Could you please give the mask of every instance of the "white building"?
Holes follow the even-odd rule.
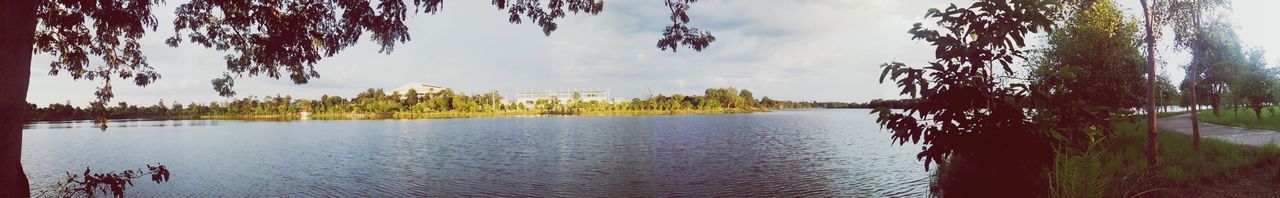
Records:
[[[417,82],[413,82],[401,86],[391,90],[384,91],[388,96],[394,92],[398,92],[402,95],[407,94],[409,90],[413,90],[419,94],[426,94],[439,93],[447,88],[431,84]]]
[[[547,90],[531,91],[522,91],[518,93],[517,103],[530,104],[536,104],[536,101],[541,100],[557,101],[562,104],[565,104],[574,101],[574,96],[577,95],[582,102],[594,102],[592,101],[608,103],[614,102],[608,98],[610,90],[606,89],[601,90],[582,90],[560,91]]]

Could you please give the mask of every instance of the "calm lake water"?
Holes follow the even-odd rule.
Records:
[[[35,192],[65,178],[65,172],[81,173],[87,165],[95,170],[116,170],[145,168],[144,164],[164,163],[171,169],[172,181],[157,184],[144,177],[135,181],[127,196],[166,197],[252,196],[431,197],[487,196],[590,197],[678,196],[682,197],[737,196],[857,196],[924,196],[927,192],[928,174],[915,156],[919,146],[890,144],[889,133],[880,130],[867,110],[804,110],[743,114],[644,116],[562,116],[405,120],[230,121],[226,120],[144,121],[113,121],[105,133],[86,122],[28,124],[24,133],[23,164]]]

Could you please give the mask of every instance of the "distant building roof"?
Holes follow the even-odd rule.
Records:
[[[610,89],[575,89],[566,91],[562,90],[531,90],[521,91],[518,93],[517,102],[522,103],[533,103],[539,100],[557,100],[561,103],[566,103],[572,101],[575,95],[584,102],[598,101],[601,102],[612,102],[608,100]]]
[[[411,82],[386,92],[389,94],[393,92],[398,92],[402,94],[407,93],[410,89],[414,90],[419,93],[423,94],[430,93],[435,93],[444,90],[445,88],[440,86],[431,84],[416,82]]]

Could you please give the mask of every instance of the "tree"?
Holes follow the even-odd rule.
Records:
[[[184,113],[184,109],[180,102],[174,101],[172,107],[172,108],[168,109],[171,111],[168,111],[174,115],[180,115]]]
[[[1199,95],[1203,94],[1211,102],[1207,103],[1212,107],[1214,115],[1220,115],[1220,109],[1224,95],[1231,85],[1245,61],[1243,47],[1230,23],[1219,19],[1211,22],[1203,29],[1198,31],[1195,43],[1192,47],[1193,55],[1188,72],[1187,79],[1200,84],[1191,88],[1200,88],[1195,93]]]
[[[1172,84],[1172,83],[1168,76],[1164,75],[1160,75],[1157,81],[1157,102],[1160,104],[1157,104],[1158,108],[1183,104],[1182,102],[1184,95],[1180,93],[1178,87]]]
[[[1261,48],[1255,48],[1248,53],[1248,60],[1237,77],[1233,82],[1232,90],[1238,98],[1243,100],[1255,113],[1256,119],[1262,120],[1262,109],[1269,103],[1276,102],[1276,93],[1271,93],[1275,90],[1277,74],[1272,70],[1266,67],[1264,52]]]
[[[1141,93],[1144,89],[1144,62],[1142,53],[1139,49],[1142,43],[1137,33],[1139,28],[1136,22],[1127,20],[1121,10],[1110,0],[1097,0],[1074,9],[1062,27],[1057,29],[1048,36],[1047,47],[1031,61],[1033,68],[1032,79],[1036,122],[1042,131],[1051,131],[1054,138],[1065,143],[1064,148],[1083,150],[1088,148],[1089,141],[1112,133],[1113,117],[1132,108],[1142,106],[1144,97]]]
[[[1140,0],[1142,5],[1144,21],[1146,25],[1145,28],[1146,54],[1148,69],[1147,114],[1147,159],[1148,171],[1155,171],[1157,163],[1158,148],[1156,140],[1157,132],[1157,122],[1155,113],[1153,110],[1155,106],[1155,76],[1156,72],[1155,46],[1156,37],[1154,34],[1154,20],[1151,8],[1148,3],[1148,0]],[[1196,135],[1198,138],[1198,129],[1194,129]],[[1193,126],[1197,124],[1193,118]]]
[[[111,83],[114,78],[127,79],[140,86],[148,85],[160,77],[147,62],[138,40],[150,29],[154,32],[158,21],[150,14],[156,0],[93,1],[89,0],[0,0],[0,23],[9,28],[0,29],[0,88],[0,111],[13,112],[0,115],[0,195],[29,196],[28,183],[21,167],[21,126],[24,119],[32,53],[48,53],[59,58],[50,64],[50,74],[68,73],[75,79],[101,80],[103,84],[96,92],[95,109],[102,109],[113,96]],[[411,6],[403,0],[384,0],[375,6],[366,1],[319,0],[315,1],[290,1],[193,0],[179,6],[176,11],[175,35],[165,41],[173,47],[188,42],[231,53],[225,56],[228,70],[221,77],[211,81],[215,90],[225,96],[232,96],[235,78],[263,75],[277,79],[286,74],[294,83],[302,84],[320,76],[314,66],[317,62],[359,42],[366,31],[372,40],[381,46],[380,52],[390,53],[396,44],[409,41],[408,28],[403,22],[409,10],[430,14],[440,12],[444,0],[414,0]],[[510,14],[509,22],[520,23],[526,20],[537,24],[547,36],[557,28],[556,19],[565,17],[567,12],[595,14],[603,10],[603,2],[594,0],[551,0],[545,3],[532,0],[494,0],[491,4]],[[666,0],[665,4],[671,11],[671,24],[666,27],[657,43],[658,49],[675,51],[681,44],[700,52],[716,39],[710,33],[690,27],[687,11],[695,0]],[[103,65],[90,68],[90,56],[102,58]]]
[[[759,101],[756,100],[753,95],[752,92],[746,89],[741,89],[740,92],[739,97],[743,99],[744,101],[744,106],[751,107],[756,107],[759,105]]]
[[[1197,32],[1203,31],[1200,22],[1204,10],[1210,10],[1221,7],[1226,7],[1230,4],[1230,0],[1171,0],[1155,1],[1153,6],[1146,0],[1141,0],[1144,16],[1144,20],[1146,20],[1148,61],[1154,74],[1155,62],[1155,50],[1156,40],[1159,36],[1159,32],[1152,29],[1159,29],[1167,25],[1173,28],[1177,45],[1182,48],[1194,48],[1201,43]],[[1202,89],[1197,84],[1198,78],[1189,78],[1185,81],[1189,85],[1186,93],[1190,101],[1193,136],[1192,140],[1194,149],[1199,151],[1200,145],[1200,139],[1198,115],[1199,98],[1197,92]],[[1155,136],[1155,116],[1148,115],[1149,127],[1149,152],[1151,152],[1149,168],[1154,169],[1154,163],[1156,148],[1154,140]],[[1197,64],[1190,64],[1188,71],[1199,71]],[[1202,51],[1192,50],[1193,57],[1202,56]]]
[[[313,108],[314,104],[313,104],[312,100],[307,100],[303,99],[305,100],[298,100],[296,103],[298,108],[297,111],[302,112],[314,112]]]
[[[766,96],[760,100],[761,106],[762,104],[764,108],[779,108],[777,105],[777,101],[773,100],[770,98]]]
[[[1027,34],[1050,30],[1054,23],[1050,18],[1057,5],[1049,1],[978,0],[968,7],[958,7],[954,4],[944,9],[930,9],[925,16],[936,19],[940,30],[927,28],[919,22],[909,31],[913,39],[926,41],[935,46],[936,60],[923,67],[910,67],[902,63],[886,63],[880,80],[891,79],[902,89],[900,93],[919,100],[903,111],[894,111],[887,108],[877,108],[872,112],[879,115],[877,122],[893,133],[892,139],[901,145],[908,141],[924,145],[917,157],[925,161],[925,169],[934,161],[944,166],[948,163],[972,162],[966,166],[974,169],[952,176],[969,181],[951,183],[956,191],[944,190],[943,195],[971,196],[1001,194],[1017,197],[1033,196],[1045,186],[1038,175],[1052,160],[1045,136],[1033,130],[1023,106],[1028,88],[1025,84],[1007,83],[1003,81],[1014,75],[1014,71],[1009,65],[1017,58],[1023,57],[1024,38]]]
[[[405,106],[413,106],[417,105],[420,101],[420,94],[414,89],[409,89],[405,95],[405,99],[403,101]]]
[[[398,91],[392,91],[392,92],[386,99],[394,101],[398,103],[403,103],[402,97],[403,98],[404,96]]]
[[[36,23],[36,0],[0,1],[0,24],[5,24],[6,28],[0,28],[0,62],[0,83],[0,107],[0,111],[8,112],[0,115],[0,188],[0,195],[19,196],[24,197],[29,196],[29,187],[27,179],[20,162],[21,156],[22,125],[26,117],[26,111],[22,111],[26,105],[27,89],[29,84],[30,66],[32,55]]]

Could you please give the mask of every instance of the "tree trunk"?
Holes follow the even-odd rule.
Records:
[[[1220,114],[1221,98],[1221,92],[1217,92],[1220,94],[1215,94],[1213,95],[1211,107],[1213,111],[1214,116],[1221,116]]]
[[[1141,0],[1146,27],[1145,26],[1147,47],[1148,78],[1147,109],[1148,110],[1147,117],[1148,121],[1147,128],[1147,159],[1148,171],[1154,172],[1157,167],[1157,161],[1158,149],[1156,140],[1157,132],[1157,124],[1156,115],[1154,111],[1155,97],[1155,82],[1157,77],[1156,73],[1155,54],[1155,39],[1153,33],[1153,29],[1152,25],[1153,17],[1147,0]]]
[[[33,47],[36,16],[36,0],[0,0],[0,23],[6,28],[0,28],[0,197],[28,197],[30,194],[28,181],[21,164],[21,156],[22,126],[25,121],[27,110],[26,96],[31,73],[30,66],[33,51]]]
[[[1253,109],[1254,109],[1256,117],[1257,120],[1261,121],[1262,119],[1262,109],[1263,109],[1261,104],[1257,105],[1255,105]]]
[[[1197,88],[1197,77],[1190,77],[1190,95],[1192,105],[1191,106],[1191,111],[1190,115],[1192,123],[1193,135],[1192,139],[1193,145],[1193,149],[1198,152],[1200,149],[1200,140],[1201,138],[1199,130],[1198,111],[1198,107]],[[1196,11],[1193,13],[1195,18],[1194,22],[1196,30],[1200,31],[1200,16],[1199,2],[1198,0],[1194,2],[1196,5]],[[1198,75],[1197,64],[1191,64],[1189,69],[1194,74]],[[1194,45],[1199,45],[1198,37],[1192,41]]]

